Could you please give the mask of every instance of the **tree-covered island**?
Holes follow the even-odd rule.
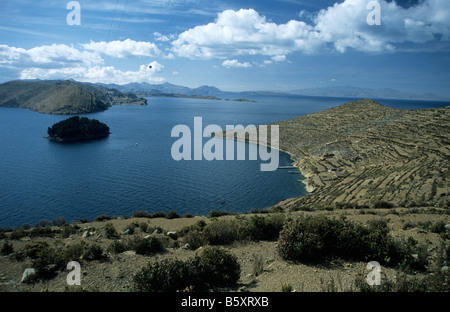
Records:
[[[105,124],[95,119],[89,119],[85,117],[74,116],[67,119],[59,122],[48,128],[48,139],[57,142],[75,142],[82,141],[99,139],[107,137],[110,133],[109,127]]]

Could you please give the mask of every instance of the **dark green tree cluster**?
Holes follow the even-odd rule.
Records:
[[[59,122],[48,128],[48,134],[50,139],[62,141],[70,141],[87,140],[101,138],[108,136],[110,132],[109,128],[106,124],[102,123],[95,119],[89,119],[85,117],[75,116]]]

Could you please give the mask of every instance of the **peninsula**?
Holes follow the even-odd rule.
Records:
[[[103,111],[114,105],[147,105],[147,101],[142,98],[138,98],[134,93],[124,93],[117,90],[94,84],[77,82],[73,80],[47,80],[43,81],[11,81],[0,85],[0,107],[26,108],[40,113],[66,115],[84,114]]]
[[[291,155],[294,166],[298,167],[306,178],[304,182],[309,195],[288,199],[275,206],[289,210],[296,210],[307,207],[319,209],[341,207],[364,207],[379,208],[432,206],[443,207],[450,202],[450,173],[449,169],[450,149],[450,106],[438,108],[415,110],[392,109],[368,98],[347,103],[334,108],[276,123],[279,127],[279,148]]]
[[[48,139],[56,142],[67,143],[91,140],[99,139],[107,137],[110,133],[109,128],[106,124],[102,123],[95,119],[90,119],[82,117],[75,116],[59,122],[48,128]]]

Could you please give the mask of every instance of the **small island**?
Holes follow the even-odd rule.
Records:
[[[101,139],[106,137],[110,135],[109,127],[105,124],[95,119],[89,119],[85,117],[74,116],[67,119],[59,122],[48,128],[48,135],[47,139],[57,142],[67,143],[92,140]]]

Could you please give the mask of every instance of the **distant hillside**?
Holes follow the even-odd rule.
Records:
[[[12,81],[0,85],[0,107],[7,107],[26,108],[41,113],[66,115],[75,114],[83,114],[96,112],[105,110],[113,105],[123,105],[127,104],[140,105],[146,105],[146,100],[139,98],[134,94],[130,93],[125,94],[117,90],[97,85],[77,82],[72,80],[51,80],[47,81]]]
[[[402,99],[425,100],[450,100],[450,99],[441,97],[431,93],[421,94],[412,94],[389,88],[381,88],[377,89],[373,88],[364,88],[348,86],[329,86],[325,87],[309,88],[291,91],[290,93],[299,95],[312,96],[340,97],[355,98],[368,98],[391,99]]]
[[[131,92],[139,96],[152,96],[148,94],[171,94],[182,95],[211,96],[225,98],[235,98],[248,97],[262,95],[296,95],[313,96],[336,97],[353,98],[357,99],[362,98],[393,99],[431,100],[439,100],[450,101],[450,98],[441,97],[431,93],[423,94],[412,94],[389,88],[382,88],[378,89],[372,88],[364,88],[349,86],[334,86],[311,88],[292,90],[287,92],[267,91],[244,91],[240,92],[224,91],[216,87],[203,85],[197,88],[191,88],[172,84],[167,82],[160,84],[151,84],[143,82],[141,83],[132,83],[123,85],[111,84],[98,84],[106,87],[116,89],[123,92]]]

